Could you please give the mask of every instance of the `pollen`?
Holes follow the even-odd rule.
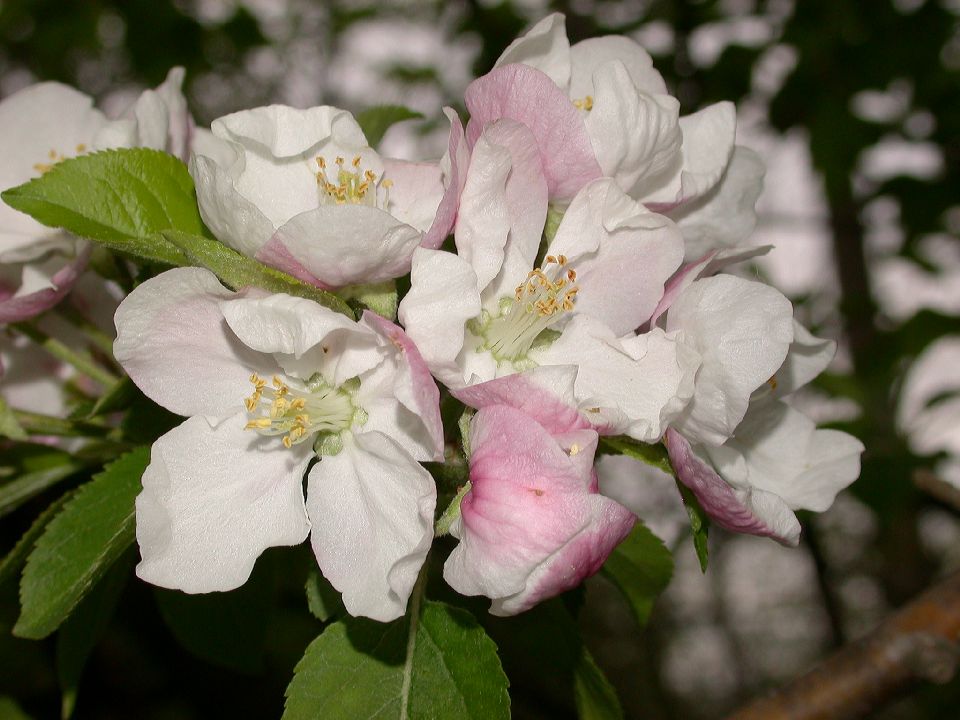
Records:
[[[577,108],[588,112],[592,110],[594,104],[594,100],[591,95],[587,95],[582,99],[577,99],[573,100],[573,105]]]

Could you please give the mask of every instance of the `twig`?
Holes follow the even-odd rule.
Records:
[[[811,671],[786,686],[752,702],[729,716],[728,720],[848,720],[864,717],[922,680],[943,684],[953,678],[960,660],[960,573],[956,573],[927,591],[885,621],[868,636],[843,648]]]

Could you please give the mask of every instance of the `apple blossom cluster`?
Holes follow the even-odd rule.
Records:
[[[201,222],[217,242],[301,285],[349,300],[357,315],[270,287],[231,284],[212,266],[190,261],[177,268],[146,264],[116,309],[113,358],[145,396],[184,420],[154,441],[136,505],[137,575],[151,584],[197,594],[242,586],[265,549],[310,541],[320,572],[340,592],[348,613],[388,621],[402,616],[430,551],[446,554],[442,577],[460,594],[490,598],[492,614],[515,615],[596,573],[638,520],[630,510],[599,492],[595,462],[601,452],[661,447],[677,479],[718,527],[797,545],[801,530],[797,510],[823,511],[858,475],[862,443],[841,431],[819,429],[789,398],[826,368],[836,348],[794,321],[792,305],[778,290],[746,275],[737,264],[769,249],[747,246],[764,171],[757,153],[736,144],[735,108],[725,101],[684,116],[644,49],[623,36],[568,43],[562,15],[550,15],[510,45],[490,72],[469,84],[464,99],[468,123],[448,107],[449,141],[442,160],[413,162],[380,156],[351,112],[328,106],[303,109],[274,105],[229,114],[200,129],[187,111],[178,69],[121,117],[109,120],[86,96],[54,82],[31,86],[0,102],[0,186],[18,186],[74,158],[116,148],[154,148],[187,162]],[[0,205],[0,323],[21,324],[55,307],[88,269],[92,242]],[[439,484],[440,467],[461,475],[454,492]],[[384,306],[363,300],[374,291],[393,296]]]

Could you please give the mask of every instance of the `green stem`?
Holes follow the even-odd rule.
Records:
[[[111,432],[112,428],[95,423],[83,421],[73,421],[47,415],[14,409],[12,414],[22,429],[33,435],[98,437],[105,437]]]
[[[71,365],[79,372],[100,384],[105,388],[110,387],[118,380],[116,376],[96,364],[93,359],[83,353],[76,352],[57,339],[51,337],[30,323],[17,323],[9,326],[40,346],[50,354],[58,359]]]
[[[113,349],[113,338],[97,327],[81,313],[78,309],[67,302],[59,305],[55,311],[79,330],[89,339],[93,346],[106,353],[112,357]]]
[[[456,495],[437,521],[435,525],[435,537],[439,537],[448,533],[451,526],[460,515],[460,505],[463,498],[472,486],[468,480],[458,491]]]

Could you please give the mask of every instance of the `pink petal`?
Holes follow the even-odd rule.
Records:
[[[472,82],[465,92],[466,105],[471,115],[467,128],[467,141],[472,148],[487,124],[501,118],[509,118],[527,125],[537,139],[551,199],[555,200],[572,198],[581,187],[591,180],[602,175],[582,118],[565,93],[546,75],[540,71],[524,65],[515,64],[498,68]]]
[[[693,492],[702,507],[716,524],[732,532],[768,537],[788,545],[795,545],[799,542],[800,526],[796,518],[781,500],[782,507],[769,507],[768,501],[777,496],[765,492],[763,500],[766,518],[758,516],[756,504],[751,501],[750,493],[739,493],[694,453],[690,443],[673,428],[667,430],[665,439],[670,459],[679,480]]]
[[[531,370],[506,376],[460,389],[451,391],[452,395],[468,406],[479,409],[495,405],[509,406],[523,412],[551,433],[559,433],[588,428],[590,424],[577,408],[574,399],[573,390],[577,367],[569,365],[538,366]]]
[[[56,272],[50,280],[52,286],[35,292],[19,296],[0,296],[0,324],[17,322],[29,319],[55,306],[67,295],[87,265],[92,249],[88,244],[75,259]]]
[[[430,249],[439,248],[454,226],[460,197],[466,176],[466,167],[469,159],[462,122],[454,110],[446,107],[444,111],[451,124],[447,156],[450,166],[445,189],[436,212],[436,216],[420,245]]]
[[[440,462],[443,458],[444,438],[439,406],[440,396],[437,386],[423,358],[415,344],[400,327],[376,314],[368,310],[363,313],[361,323],[371,327],[382,336],[390,340],[398,350],[408,369],[412,387],[409,410],[416,413],[426,427],[434,444],[435,455],[433,459]],[[400,397],[401,403],[406,398]]]
[[[590,430],[577,430],[556,438],[524,412],[505,406],[489,406],[477,412],[472,424],[471,489],[461,502],[461,519],[454,531],[462,540],[446,562],[443,576],[459,592],[470,595],[484,594],[494,600],[490,612],[501,615],[515,614],[578,584],[581,580],[597,571],[613,547],[627,535],[635,520],[633,515],[615,502],[596,493],[596,476],[591,467],[598,436]]]

